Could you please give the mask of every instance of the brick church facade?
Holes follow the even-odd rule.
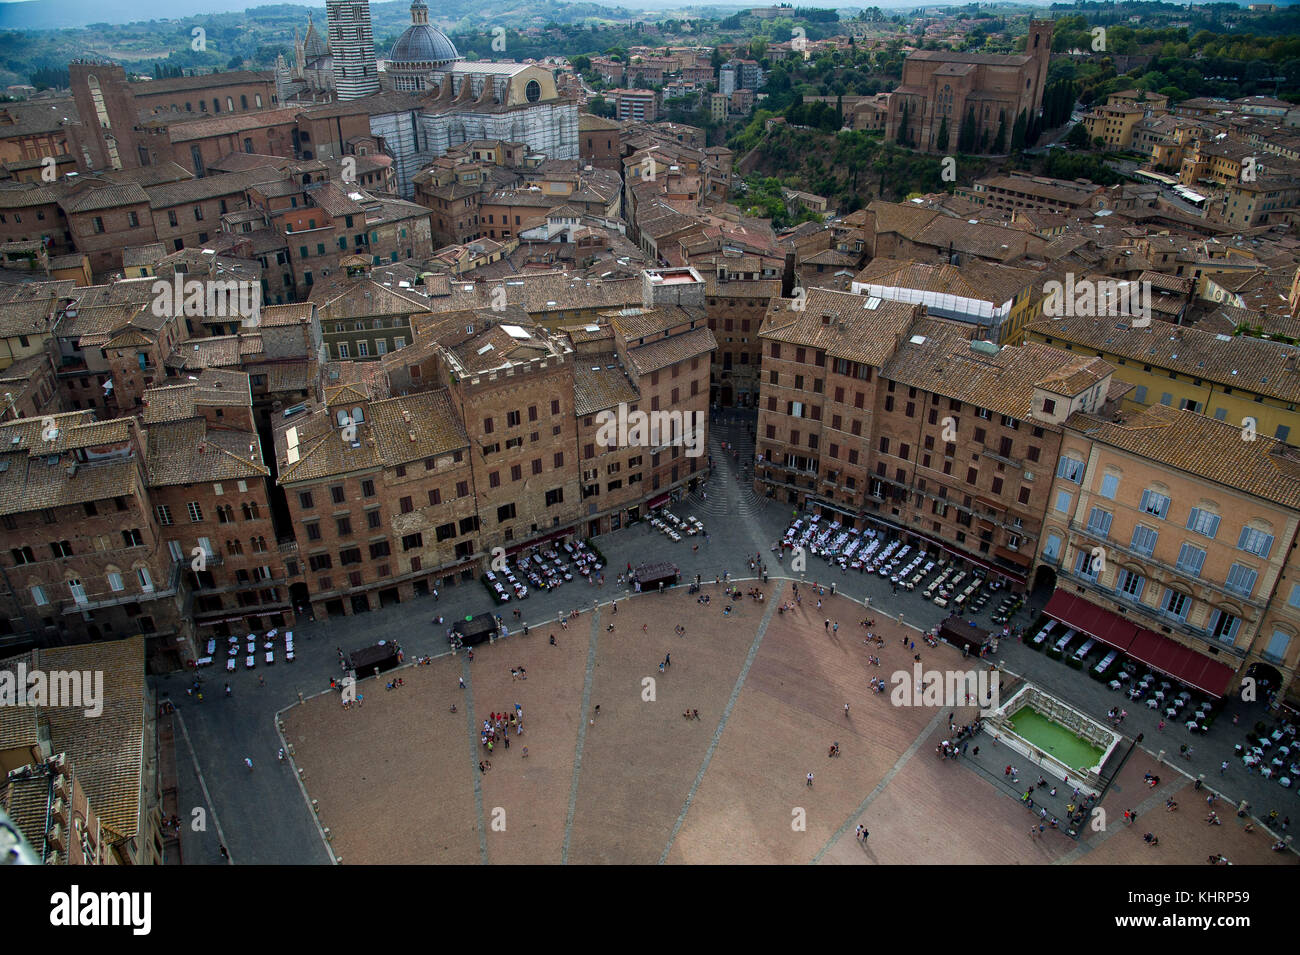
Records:
[[[976,54],[941,51],[916,51],[905,60],[902,82],[890,97],[886,139],[899,142],[900,129],[906,121],[906,142],[921,151],[956,152],[959,131],[970,110],[974,110],[976,152],[992,151],[1000,125],[1004,127],[1004,149],[1009,144],[1014,122],[1023,109],[1027,120],[1041,109],[1051,53],[1053,22],[1049,20],[1031,20],[1025,53],[1010,55]],[[945,118],[947,122],[947,145],[938,142]]]

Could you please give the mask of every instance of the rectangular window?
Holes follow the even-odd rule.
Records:
[[[402,497],[399,502],[400,512],[404,514],[409,513],[413,511],[413,498],[408,496],[406,497]]]
[[[1189,543],[1183,543],[1176,565],[1178,569],[1194,577],[1199,577],[1206,555],[1206,551]]]
[[[1228,589],[1243,596],[1249,597],[1252,593],[1258,576],[1256,571],[1248,567],[1235,563],[1230,568],[1225,585]]]
[[[1081,483],[1084,469],[1084,465],[1082,461],[1067,457],[1062,457],[1059,463],[1057,473],[1057,477],[1077,484]]]
[[[1215,539],[1220,521],[1219,515],[1197,508],[1191,508],[1186,528],[1210,539]]]
[[[1108,535],[1112,520],[1112,515],[1098,507],[1093,507],[1088,518],[1087,527],[1090,532],[1104,536]]]
[[[1135,551],[1146,556],[1152,556],[1158,539],[1158,532],[1150,528],[1138,524],[1134,529],[1130,547]]]
[[[1094,559],[1090,550],[1080,548],[1077,553],[1075,569],[1076,574],[1091,580],[1096,581],[1102,562]]]
[[[345,503],[345,498],[344,487],[341,485],[337,485],[330,488],[333,503],[337,504],[341,504]]]
[[[1072,503],[1072,495],[1068,492],[1064,491],[1060,491],[1057,495],[1054,507],[1056,511],[1065,514],[1069,514]]]
[[[1103,476],[1101,487],[1099,492],[1102,497],[1112,500],[1115,499],[1118,487],[1119,480],[1118,475],[1108,474]]]
[[[31,586],[31,591],[33,602],[36,606],[44,606],[48,605],[49,601],[44,588],[38,585]]]
[[[1233,644],[1240,624],[1239,618],[1222,610],[1215,610],[1211,616],[1208,626],[1207,631],[1211,637],[1225,643]]]
[[[137,577],[142,591],[148,593],[153,591],[154,585],[149,572],[147,568],[142,567],[136,570]]]
[[[320,526],[318,522],[311,522],[304,525],[306,530],[308,541],[316,541],[321,539]]]
[[[156,505],[156,511],[160,524],[165,526],[169,526],[173,524],[172,516],[168,505]]]
[[[112,572],[107,575],[108,583],[111,591],[118,592],[124,590],[124,583],[121,573]]]
[[[199,502],[188,502],[187,507],[190,520],[194,523],[198,523],[203,521],[203,513]]]
[[[303,509],[311,509],[314,507],[313,498],[311,492],[299,492],[300,506]]]
[[[1140,508],[1143,512],[1154,515],[1162,519],[1166,516],[1171,502],[1169,497],[1149,489],[1143,492],[1140,504]]]
[[[1239,549],[1263,558],[1268,558],[1274,538],[1263,531],[1246,526],[1242,528],[1237,545]]]
[[[1191,600],[1187,595],[1167,587],[1162,603],[1162,610],[1181,621],[1185,621],[1190,609]]]
[[[1143,577],[1130,570],[1124,569],[1119,575],[1117,590],[1139,601],[1143,590],[1145,581]]]

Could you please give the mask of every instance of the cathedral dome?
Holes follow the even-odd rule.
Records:
[[[441,32],[427,24],[414,24],[407,29],[392,46],[389,58],[390,63],[414,63],[441,62],[460,59],[460,56],[451,41]]]
[[[462,59],[454,45],[445,34],[428,24],[428,9],[423,0],[415,0],[411,6],[412,23],[393,45],[388,60],[399,69],[401,64],[409,63],[414,64],[442,63]]]

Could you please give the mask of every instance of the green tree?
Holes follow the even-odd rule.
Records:
[[[940,126],[936,142],[936,148],[942,152],[947,152],[949,145],[949,136],[948,121],[946,115],[941,120]]]
[[[1026,113],[1023,109],[1017,117],[1013,125],[1010,144],[1012,152],[1021,152],[1025,147],[1025,143],[1027,123]]]

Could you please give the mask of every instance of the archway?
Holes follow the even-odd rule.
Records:
[[[1049,565],[1044,564],[1039,566],[1035,574],[1031,593],[1037,593],[1044,590],[1048,591],[1055,590],[1057,583],[1057,574],[1054,568]]]
[[[311,606],[309,590],[307,585],[302,582],[296,582],[289,585],[290,601],[296,616],[301,618],[310,614]]]

